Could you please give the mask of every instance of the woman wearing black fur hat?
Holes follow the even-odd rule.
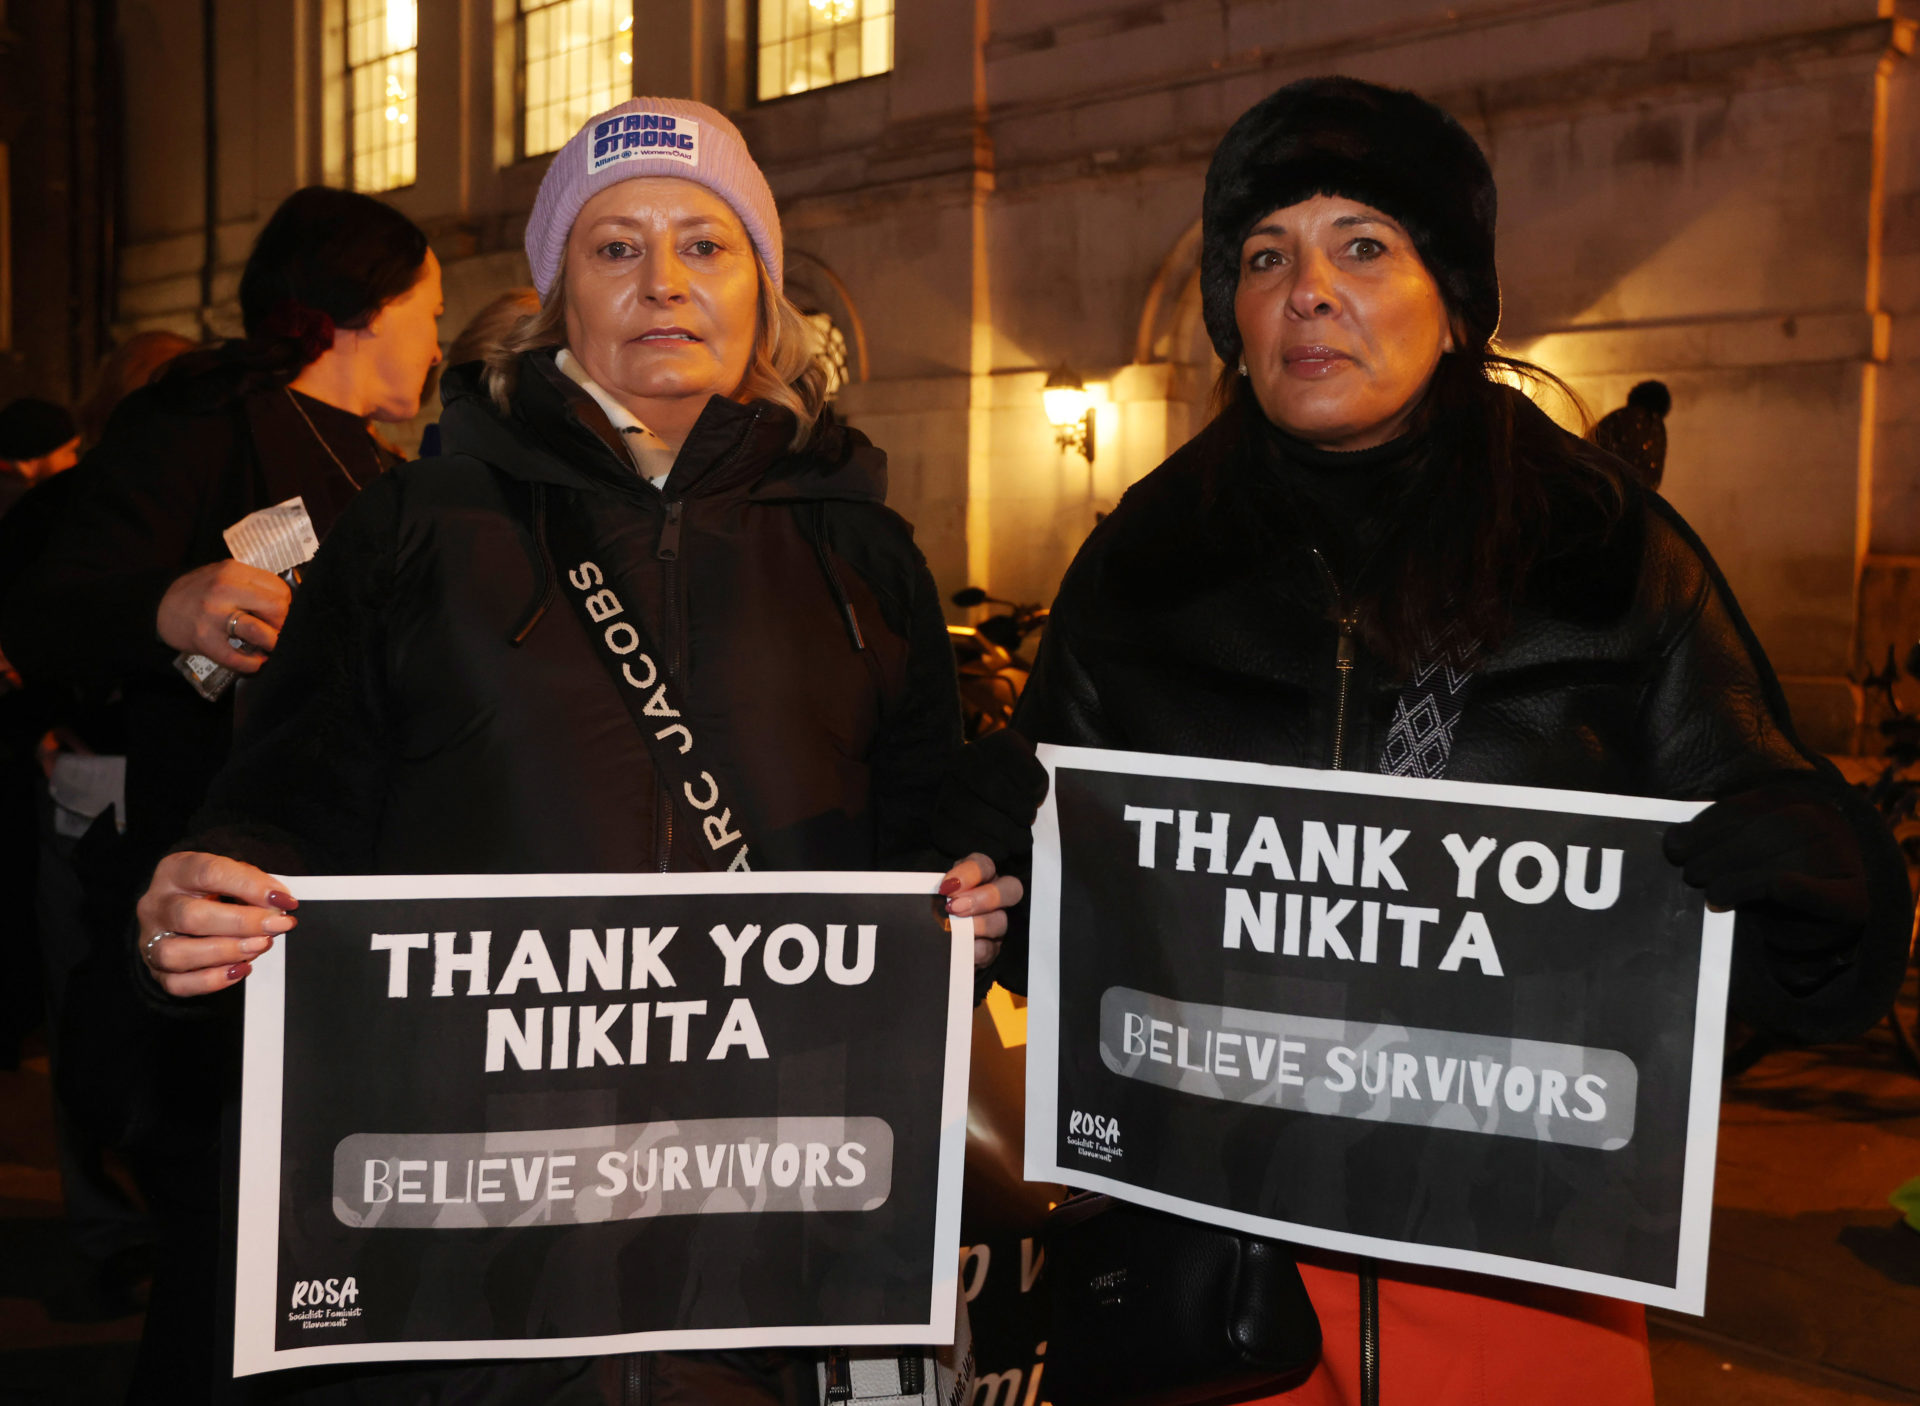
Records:
[[[1667,853],[1712,903],[1741,911],[1733,1004],[1745,1019],[1803,1039],[1832,1039],[1862,1030],[1888,1006],[1900,976],[1911,909],[1903,865],[1879,823],[1794,735],[1777,682],[1724,581],[1694,534],[1662,501],[1624,480],[1613,458],[1562,431],[1510,382],[1539,374],[1491,349],[1499,312],[1493,179],[1479,148],[1453,120],[1416,95],[1334,77],[1284,87],[1241,117],[1219,146],[1206,180],[1201,281],[1207,329],[1226,366],[1212,423],[1125,498],[1081,550],[1064,584],[1017,724],[1035,741],[1720,802],[1670,834]],[[1360,1261],[1303,1250],[1302,1270],[1323,1322],[1325,1358],[1287,1403],[1370,1401],[1361,1361],[1388,1381],[1387,1400],[1630,1404],[1653,1399],[1643,1316],[1638,1305],[1461,1274],[1397,1268],[1378,1272],[1378,1313],[1363,1330]]]

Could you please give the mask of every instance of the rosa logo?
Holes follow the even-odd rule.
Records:
[[[359,1297],[355,1277],[349,1276],[342,1279],[296,1281],[292,1293],[291,1308],[296,1309],[327,1306],[337,1307],[355,1303]]]
[[[1069,1135],[1090,1138],[1111,1147],[1119,1143],[1120,1129],[1117,1120],[1103,1115],[1094,1115],[1075,1110],[1069,1114]]]

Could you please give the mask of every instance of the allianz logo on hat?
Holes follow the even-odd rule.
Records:
[[[589,151],[589,176],[617,162],[635,158],[661,158],[693,166],[698,164],[699,123],[691,119],[651,113],[630,113],[595,124]]]

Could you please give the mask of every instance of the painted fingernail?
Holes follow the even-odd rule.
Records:
[[[250,962],[241,962],[229,967],[227,971],[228,981],[237,982],[245,978],[250,972],[252,968]]]
[[[241,945],[242,950],[250,956],[255,955],[265,950],[270,944],[271,938],[263,936],[242,940]]]
[[[296,924],[296,920],[289,916],[274,916],[262,920],[262,931],[271,934],[283,933],[292,929]]]
[[[938,891],[942,895],[949,895],[959,890],[962,886],[961,880],[954,876],[949,876],[942,881]]]
[[[269,904],[284,911],[291,911],[298,907],[297,900],[286,894],[277,890],[269,892],[267,899]]]
[[[971,894],[949,899],[947,905],[948,912],[957,915],[965,915],[971,912],[975,901]]]

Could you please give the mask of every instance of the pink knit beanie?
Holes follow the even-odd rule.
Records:
[[[740,220],[777,288],[783,286],[783,239],[772,192],[736,128],[721,114],[703,103],[671,98],[635,97],[591,119],[553,158],[544,176],[526,228],[525,245],[534,282],[544,301],[557,277],[570,229],[584,204],[605,187],[639,176],[672,176],[702,184],[725,200]]]

